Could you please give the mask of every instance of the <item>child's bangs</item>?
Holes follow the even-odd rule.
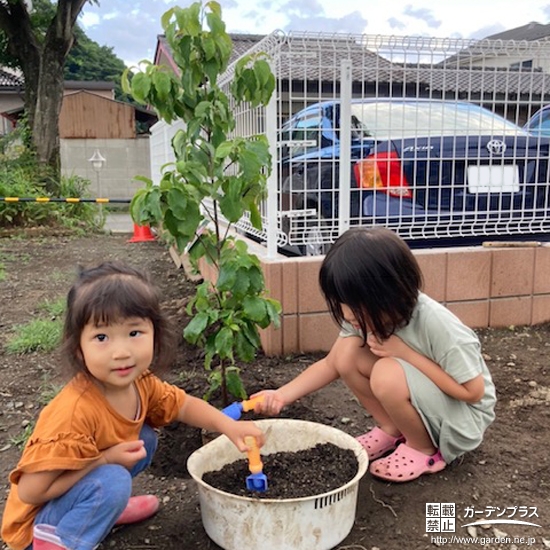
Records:
[[[158,299],[155,293],[146,285],[135,277],[121,276],[112,276],[108,281],[104,280],[98,286],[91,284],[82,297],[82,311],[81,318],[86,323],[91,322],[96,325],[116,323],[131,317],[144,318],[154,318],[158,305]]]

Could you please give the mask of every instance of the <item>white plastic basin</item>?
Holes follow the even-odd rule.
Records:
[[[205,483],[202,479],[203,473],[221,469],[226,465],[245,457],[234,446],[226,436],[221,436],[196,451],[189,457],[187,465],[189,473],[197,483],[202,520],[206,532],[210,538],[225,550],[241,550],[245,548],[260,548],[264,550],[330,550],[340,543],[350,532],[355,520],[359,481],[367,471],[368,457],[362,446],[351,436],[335,428],[307,421],[284,419],[256,420],[257,425],[268,434],[267,441],[261,451],[263,456],[278,452],[293,452],[310,448],[320,443],[331,443],[341,448],[353,450],[358,460],[358,471],[354,478],[340,488],[314,496],[290,499],[277,499],[244,497],[224,492]]]

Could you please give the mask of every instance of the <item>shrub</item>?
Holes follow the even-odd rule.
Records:
[[[246,244],[231,233],[231,226],[247,213],[253,225],[261,229],[259,204],[266,194],[266,180],[272,166],[266,136],[230,137],[235,125],[230,98],[218,85],[218,78],[227,68],[232,49],[232,43],[221,17],[221,8],[217,2],[211,1],[203,4],[196,2],[186,9],[175,7],[163,14],[162,21],[165,35],[179,69],[179,76],[167,71],[166,67],[145,63],[130,81],[128,70],[123,79],[124,87],[140,102],[154,107],[165,121],[183,120],[185,128],[174,135],[172,143],[176,158],[175,165],[165,167],[159,187],[143,177],[146,186],[135,194],[131,207],[132,216],[137,224],[161,226],[181,254],[187,249],[196,268],[203,261],[214,267],[218,279],[202,282],[188,306],[188,313],[195,316],[183,332],[187,340],[204,348],[210,388],[207,399],[220,387],[225,405],[230,394],[239,398],[246,398],[236,361],[252,362],[260,345],[259,330],[279,323],[280,304],[266,295],[265,282],[258,258],[249,252]],[[235,103],[247,101],[254,106],[267,103],[274,89],[275,80],[265,55],[261,53],[245,57],[238,62],[230,92]]]

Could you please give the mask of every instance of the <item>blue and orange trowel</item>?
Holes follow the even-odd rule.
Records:
[[[249,448],[247,452],[248,458],[248,466],[251,473],[246,479],[246,486],[249,491],[265,492],[268,487],[267,477],[263,472],[263,464],[260,456],[260,452],[255,438],[252,436],[245,437],[245,442]]]
[[[254,410],[255,404],[259,402],[263,401],[263,396],[258,396],[258,397],[247,400],[240,402],[235,402],[224,408],[221,412],[235,420],[239,420],[241,417],[243,412],[246,412]]]

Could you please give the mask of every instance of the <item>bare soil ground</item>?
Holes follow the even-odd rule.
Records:
[[[337,547],[341,550],[383,550],[485,547],[495,549],[537,548],[550,548],[550,454],[548,450],[550,418],[550,324],[537,326],[478,330],[486,358],[495,380],[498,393],[497,419],[480,448],[439,474],[401,485],[381,482],[367,475],[361,480],[355,523],[350,535]],[[46,385],[60,381],[58,356],[54,353],[7,354],[4,347],[15,326],[41,316],[39,304],[65,296],[79,264],[88,266],[107,260],[122,260],[149,270],[163,291],[164,306],[181,331],[187,321],[183,308],[194,287],[175,266],[163,245],[155,242],[127,244],[127,236],[45,237],[0,238],[0,263],[5,269],[0,285],[0,480],[2,492],[0,514],[3,510],[8,473],[16,465],[21,449],[14,443],[39,412]],[[202,525],[196,488],[186,469],[186,459],[202,442],[199,431],[185,426],[171,426],[162,430],[159,450],[151,469],[135,479],[135,493],[154,492],[163,502],[156,516],[140,524],[114,529],[100,549],[214,550],[220,548],[207,537]],[[343,385],[337,382],[313,395],[306,397],[285,411],[284,416],[314,421],[333,426],[355,436],[372,427],[372,421]],[[260,357],[252,364],[243,368],[243,376],[248,392],[281,385],[322,355],[314,354],[283,357]],[[204,394],[205,384],[200,352],[181,340],[177,363],[166,377],[196,396]],[[453,502],[456,506],[456,533],[426,532],[426,504]],[[526,521],[540,525],[496,524],[466,528],[463,524],[495,518]],[[477,541],[449,541],[453,534],[460,537],[477,536]],[[258,548],[263,547],[258,533]]]

